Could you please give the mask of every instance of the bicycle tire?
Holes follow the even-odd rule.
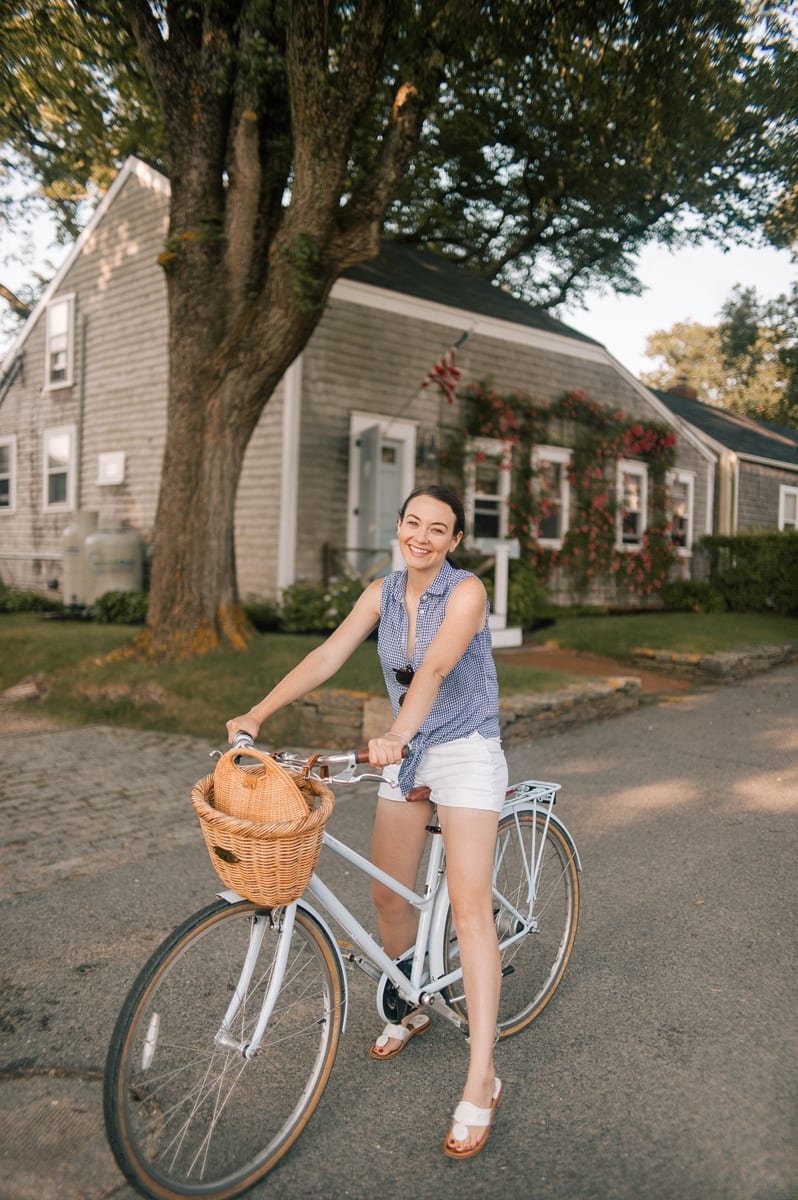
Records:
[[[265,1176],[293,1144],[317,1106],[332,1069],[342,1028],[345,988],[339,957],[326,931],[310,912],[297,909],[288,962],[276,1006],[257,1054],[251,1059],[214,1041],[234,991],[256,917],[261,916],[266,928],[252,980],[233,1026],[235,1038],[245,1042],[261,1010],[262,997],[270,979],[281,934],[262,906],[245,901],[231,905],[221,900],[188,918],[153,954],[134,983],[120,1013],[108,1051],[104,1082],[104,1111],[108,1140],[121,1171],[136,1189],[155,1200],[202,1196],[209,1200],[232,1200]]]
[[[494,916],[500,944],[503,977],[497,1026],[499,1039],[517,1034],[536,1018],[552,997],[562,978],[572,952],[579,916],[580,890],[577,860],[569,840],[552,816],[546,830],[546,814],[529,810],[502,815],[498,827],[494,871],[494,886],[531,924],[527,936],[514,941],[510,940],[520,929],[517,916],[494,899]],[[444,962],[446,973],[459,967],[458,939],[450,906],[444,924]],[[538,852],[544,832],[545,836],[532,909],[529,913],[527,862],[531,861],[533,842]],[[467,1020],[467,1008],[461,984],[446,989],[444,996],[452,1008]]]

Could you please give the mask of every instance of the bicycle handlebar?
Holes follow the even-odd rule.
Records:
[[[341,753],[335,753],[311,756],[307,758],[289,751],[276,751],[272,755],[280,765],[297,772],[310,767],[310,774],[317,778],[323,778],[332,783],[354,783],[365,780],[383,780],[382,774],[364,772],[358,775],[354,774],[355,766],[369,764],[368,748]],[[255,741],[247,732],[240,731],[234,735],[232,745],[233,749],[245,751],[254,747]],[[312,769],[315,767],[329,768],[340,767],[339,771],[321,776]],[[403,747],[402,756],[406,757],[409,748]]]

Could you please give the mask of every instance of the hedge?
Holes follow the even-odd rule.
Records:
[[[711,587],[722,594],[729,610],[741,612],[770,612],[786,615],[798,615],[798,532],[784,531],[725,536],[711,535],[701,539],[700,545],[708,557],[708,581]]]

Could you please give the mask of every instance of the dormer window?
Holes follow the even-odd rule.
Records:
[[[73,382],[74,305],[74,294],[55,299],[47,306],[46,317],[46,386],[50,389],[69,387]]]

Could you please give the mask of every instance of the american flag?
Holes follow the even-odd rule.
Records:
[[[426,374],[420,384],[423,389],[430,384],[436,384],[440,387],[449,403],[454,402],[457,385],[463,373],[455,364],[456,354],[455,345],[448,349]]]

